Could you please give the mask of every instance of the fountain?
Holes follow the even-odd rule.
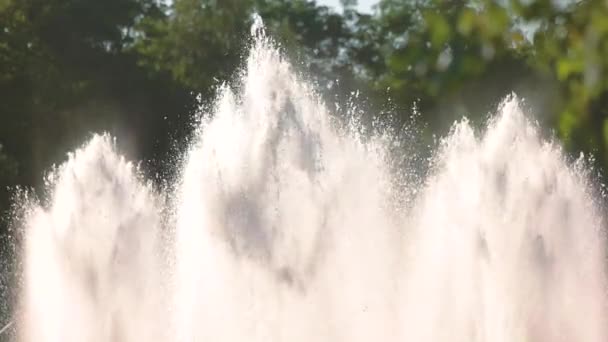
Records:
[[[608,339],[606,276],[605,219],[584,161],[570,162],[555,142],[544,140],[525,115],[521,101],[514,96],[507,97],[483,132],[476,135],[467,120],[457,123],[435,152],[428,176],[419,182],[405,183],[407,170],[393,167],[392,138],[383,132],[364,137],[359,134],[355,123],[343,123],[334,117],[308,84],[300,80],[257,22],[252,30],[254,41],[238,90],[222,87],[212,110],[202,116],[195,138],[182,159],[179,178],[170,190],[159,190],[142,176],[138,167],[121,156],[112,137],[99,134],[69,156],[69,160],[47,175],[48,201],[25,203],[24,282],[16,323],[18,340],[47,342],[100,341],[555,341],[600,342]]]

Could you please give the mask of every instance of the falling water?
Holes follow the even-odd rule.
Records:
[[[408,170],[393,167],[393,139],[380,133],[367,137],[359,136],[356,125],[339,123],[308,84],[301,81],[257,23],[253,30],[255,39],[238,90],[222,87],[212,111],[203,117],[195,140],[183,158],[179,179],[170,194],[155,189],[134,165],[123,158],[108,135],[96,136],[47,177],[48,202],[28,204],[25,226],[23,291],[17,322],[19,341],[424,341],[561,341],[597,342],[608,340],[604,218],[583,162],[570,163],[555,143],[542,140],[536,127],[526,119],[519,100],[513,96],[504,101],[482,134],[476,135],[466,120],[456,124],[434,154],[430,175],[421,182],[402,184]]]

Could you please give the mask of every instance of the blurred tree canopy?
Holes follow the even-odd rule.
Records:
[[[355,0],[344,1],[341,12],[307,0],[88,0],[0,0],[0,213],[9,209],[11,189],[16,185],[37,186],[45,170],[64,159],[67,151],[84,142],[90,132],[107,131],[118,137],[128,157],[146,162],[151,173],[168,172],[162,161],[191,130],[191,115],[197,105],[195,93],[211,100],[218,84],[231,81],[246,55],[253,12],[261,14],[271,34],[303,73],[314,82],[330,104],[347,102],[353,91],[360,90],[366,99],[361,108],[370,113],[382,113],[387,107],[405,121],[416,104],[428,136],[444,133],[454,120],[465,114],[478,123],[512,90],[525,97],[540,121],[555,132],[571,153],[594,153],[598,167],[608,171],[608,2],[604,0],[507,0],[503,1],[477,0],[380,0],[372,13],[357,13]]]

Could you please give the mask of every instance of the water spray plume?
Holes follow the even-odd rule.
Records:
[[[110,136],[96,136],[70,156],[68,161],[50,174],[48,204],[31,204],[25,224],[24,283],[17,328],[19,340],[45,342],[118,341],[463,341],[557,341],[602,342],[608,340],[605,219],[583,162],[570,163],[556,144],[543,139],[525,116],[518,98],[508,96],[482,134],[477,136],[467,121],[457,122],[434,154],[430,175],[424,181],[402,184],[404,169],[393,168],[393,147],[381,132],[362,139],[358,127],[339,124],[310,86],[301,80],[265,33],[259,17],[252,28],[253,44],[237,91],[223,86],[210,113],[206,113],[180,168],[180,176],[172,195],[156,191],[131,163],[122,158]],[[408,196],[408,208],[396,207],[394,198]]]

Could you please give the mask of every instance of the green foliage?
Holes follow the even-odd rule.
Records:
[[[179,82],[191,88],[206,91],[220,79],[225,80],[239,63],[243,48],[244,39],[251,23],[250,18],[253,2],[246,0],[175,0],[170,13],[160,17],[145,17],[139,25],[140,35],[135,47],[142,57],[140,63],[156,72],[168,72]]]
[[[539,69],[547,68],[559,82],[559,114],[556,118],[559,135],[572,151],[582,150],[594,153],[601,167],[608,165],[608,137],[604,128],[608,115],[608,58],[608,6],[605,1],[591,0],[587,1],[574,2],[567,6],[560,8],[551,7],[552,3],[548,1],[540,1],[532,5],[525,6],[518,3],[521,17],[540,21],[540,27],[534,38],[534,48],[538,53],[532,61]]]
[[[510,21],[506,9],[491,1],[474,3],[459,1],[402,2],[391,0],[380,1],[379,14],[377,18],[383,37],[387,37],[382,50],[386,67],[376,75],[376,88],[390,88],[389,93],[402,108],[408,108],[418,99],[421,111],[435,130],[444,130],[453,120],[465,114],[474,118],[484,115],[507,93],[542,81],[537,77],[530,76],[530,67],[525,61],[525,56],[519,48],[523,35]]]
[[[140,64],[153,72],[167,72],[179,83],[208,97],[212,95],[212,89],[220,82],[230,81],[235,71],[242,63],[250,41],[247,37],[254,13],[262,16],[270,32],[282,45],[285,52],[320,84],[328,84],[339,79],[352,86],[339,88],[343,97],[356,87],[363,88],[366,83],[354,78],[353,69],[364,65],[370,67],[372,63],[366,55],[378,53],[369,48],[374,43],[370,36],[363,40],[366,30],[371,29],[371,16],[357,13],[353,9],[354,2],[345,2],[345,14],[340,15],[323,6],[317,5],[314,1],[296,0],[243,0],[227,1],[201,0],[176,0],[165,16],[153,18],[144,18],[138,26],[139,36],[134,48],[141,55]]]
[[[608,67],[608,7],[605,1],[593,0],[567,3],[562,5],[550,0],[497,2],[488,0],[472,1],[409,1],[385,0],[380,2],[375,19],[380,29],[381,54],[384,58],[384,67],[375,67],[374,81],[377,89],[390,89],[389,94],[404,110],[417,99],[421,111],[434,132],[445,130],[447,124],[464,113],[473,118],[482,117],[508,92],[515,91],[524,96],[543,122],[555,128],[558,135],[572,152],[583,151],[595,154],[598,166],[605,168],[608,164],[608,149],[605,126],[608,119],[607,105]]]
[[[164,117],[175,115],[186,110],[188,91],[161,74],[152,75],[137,65],[139,57],[130,50],[136,36],[135,27],[143,16],[152,17],[163,12],[150,0],[114,0],[101,2],[94,0],[54,0],[50,1],[20,0],[11,2],[0,14],[0,57],[2,69],[0,73],[0,86],[3,96],[0,106],[1,117],[0,138],[8,153],[14,156],[21,166],[18,180],[20,184],[32,185],[40,182],[43,170],[63,158],[67,151],[82,142],[90,131],[108,130],[124,137],[131,146],[131,152],[151,152],[160,145],[169,145],[161,133],[166,131]],[[135,133],[139,138],[128,138]],[[142,145],[137,146],[136,141],[143,141]],[[161,138],[151,136],[158,133]]]

